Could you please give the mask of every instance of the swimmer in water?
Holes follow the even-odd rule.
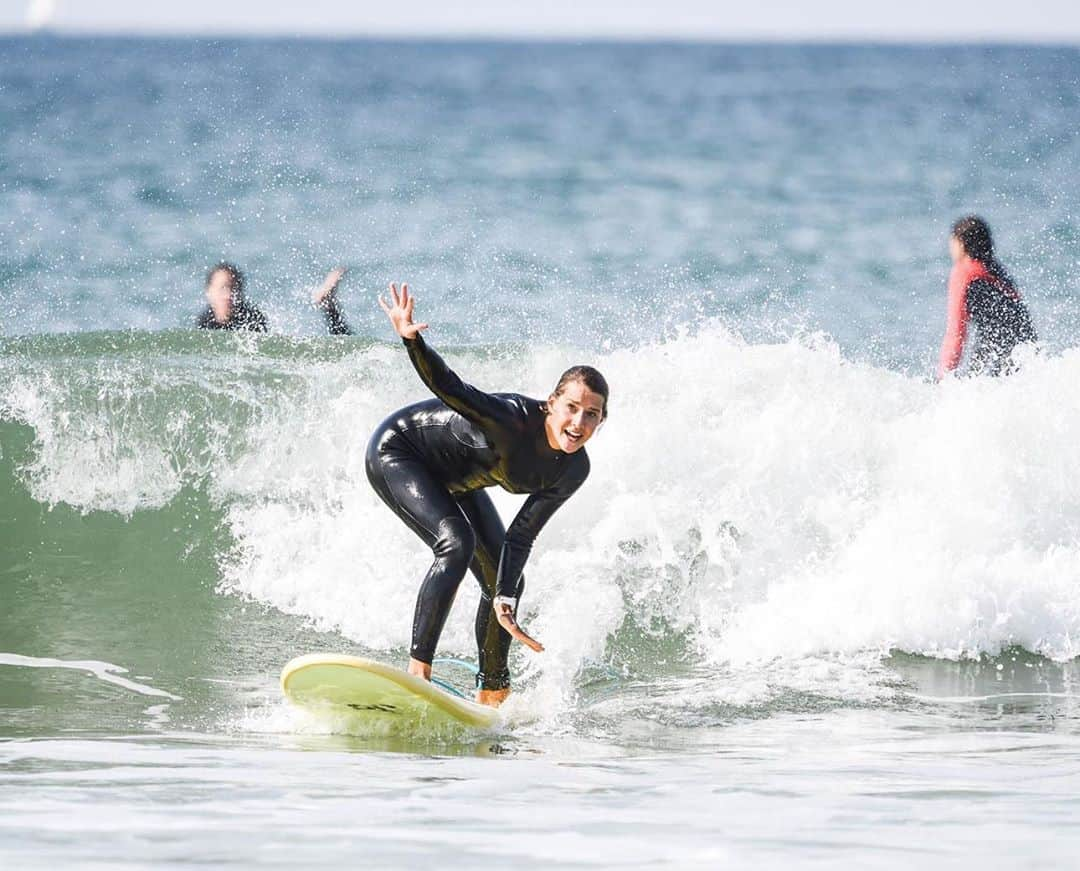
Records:
[[[196,326],[201,329],[236,331],[240,330],[263,332],[268,330],[268,323],[265,315],[247,300],[245,293],[245,277],[236,265],[223,261],[211,267],[207,274],[205,292],[208,304],[196,319]]]
[[[947,323],[940,354],[938,380],[957,368],[963,355],[969,324],[974,324],[976,334],[969,362],[970,374],[1003,375],[1016,370],[1011,354],[1018,345],[1038,340],[1028,310],[1010,277],[995,255],[989,225],[980,217],[968,216],[958,220],[953,226],[949,244],[953,264],[948,286]]]
[[[413,322],[414,299],[405,285],[390,284],[390,301],[378,300],[404,344],[414,368],[435,397],[397,410],[376,428],[366,450],[367,477],[382,500],[433,550],[434,560],[420,588],[413,623],[409,672],[429,680],[435,650],[460,582],[469,568],[480,583],[481,593],[475,626],[480,671],[477,677],[477,702],[500,705],[511,691],[507,659],[512,637],[538,653],[544,647],[521,628],[514,618],[525,586],[522,571],[536,536],[554,513],[585,481],[590,467],[584,446],[608,416],[608,384],[595,368],[577,365],[564,373],[546,402],[513,393],[486,393],[463,382],[419,334],[429,325]],[[496,485],[529,497],[506,530],[485,488]]]
[[[221,262],[214,265],[207,273],[205,293],[209,305],[197,316],[196,324],[199,329],[239,331],[267,332],[268,322],[264,313],[248,301],[245,294],[245,279],[243,274],[233,263]],[[312,302],[322,313],[326,321],[328,332],[332,335],[351,335],[351,330],[345,320],[336,297],[336,290],[346,270],[340,266],[328,272],[321,286],[312,293]]]

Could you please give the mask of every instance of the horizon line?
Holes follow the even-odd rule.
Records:
[[[151,39],[218,39],[343,42],[354,41],[540,44],[657,44],[774,46],[797,45],[845,46],[945,47],[950,46],[1080,48],[1080,33],[1073,36],[1032,34],[940,35],[919,34],[839,33],[816,35],[786,34],[649,34],[632,32],[609,34],[591,32],[427,31],[312,31],[219,29],[194,30],[59,28],[54,27],[5,29],[0,26],[0,38]]]

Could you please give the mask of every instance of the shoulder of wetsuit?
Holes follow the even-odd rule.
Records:
[[[994,304],[996,300],[1005,298],[1001,290],[995,286],[993,282],[984,278],[975,278],[966,284],[965,293],[966,302],[969,312],[973,315]]]
[[[504,392],[495,392],[487,394],[490,398],[495,400],[503,410],[495,419],[512,430],[525,431],[542,424],[543,413],[542,405],[539,401],[521,394]]]
[[[230,322],[230,328],[262,332],[266,331],[268,327],[268,322],[264,313],[253,305],[246,303],[237,310]]]
[[[979,278],[969,283],[967,290],[967,305],[973,319],[981,328],[1011,336],[1015,342],[1037,341],[1037,335],[1031,320],[1029,310],[1018,292],[1013,295],[1007,293],[1007,289],[990,280]]]
[[[997,290],[994,284],[991,280],[983,278],[974,278],[967,283],[966,292],[969,296],[973,293],[986,293]]]
[[[201,329],[217,329],[221,327],[215,320],[211,307],[208,305],[196,316],[195,321],[196,328]]]
[[[508,406],[518,410],[521,414],[531,416],[535,414],[543,414],[543,403],[535,399],[522,394],[507,392],[496,392],[489,394],[498,399]]]

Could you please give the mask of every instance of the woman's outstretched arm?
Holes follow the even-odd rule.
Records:
[[[410,295],[407,284],[402,284],[399,292],[396,284],[391,283],[390,288],[390,303],[379,296],[379,305],[389,318],[396,332],[404,341],[414,368],[432,393],[454,410],[480,425],[500,422],[507,416],[508,407],[503,401],[464,382],[423,339],[419,333],[428,328],[428,323],[413,323],[415,297]]]

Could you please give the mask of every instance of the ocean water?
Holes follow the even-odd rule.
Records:
[[[269,40],[88,40],[0,38],[0,860],[5,867],[322,866],[676,867],[1069,868],[1080,846],[1080,433],[1077,246],[1080,149],[1080,51],[1074,48],[400,43]],[[543,396],[570,362],[594,363],[612,382],[611,417],[590,445],[591,478],[542,533],[530,561],[522,621],[547,645],[541,656],[515,648],[507,726],[492,734],[378,735],[289,709],[276,690],[279,668],[297,653],[332,649],[404,663],[416,589],[429,558],[366,484],[362,448],[377,421],[424,392],[373,299],[388,280],[410,280],[431,341],[472,384]],[[1043,343],[1010,379],[930,381],[943,324],[948,224],[968,210],[985,214],[1032,310]],[[201,334],[192,329],[206,267],[224,256],[240,264],[273,329],[269,336]],[[329,338],[306,301],[311,287],[337,262],[351,267],[339,295],[355,336]],[[471,659],[475,584],[464,581],[440,653]],[[520,499],[492,494],[507,518]]]

